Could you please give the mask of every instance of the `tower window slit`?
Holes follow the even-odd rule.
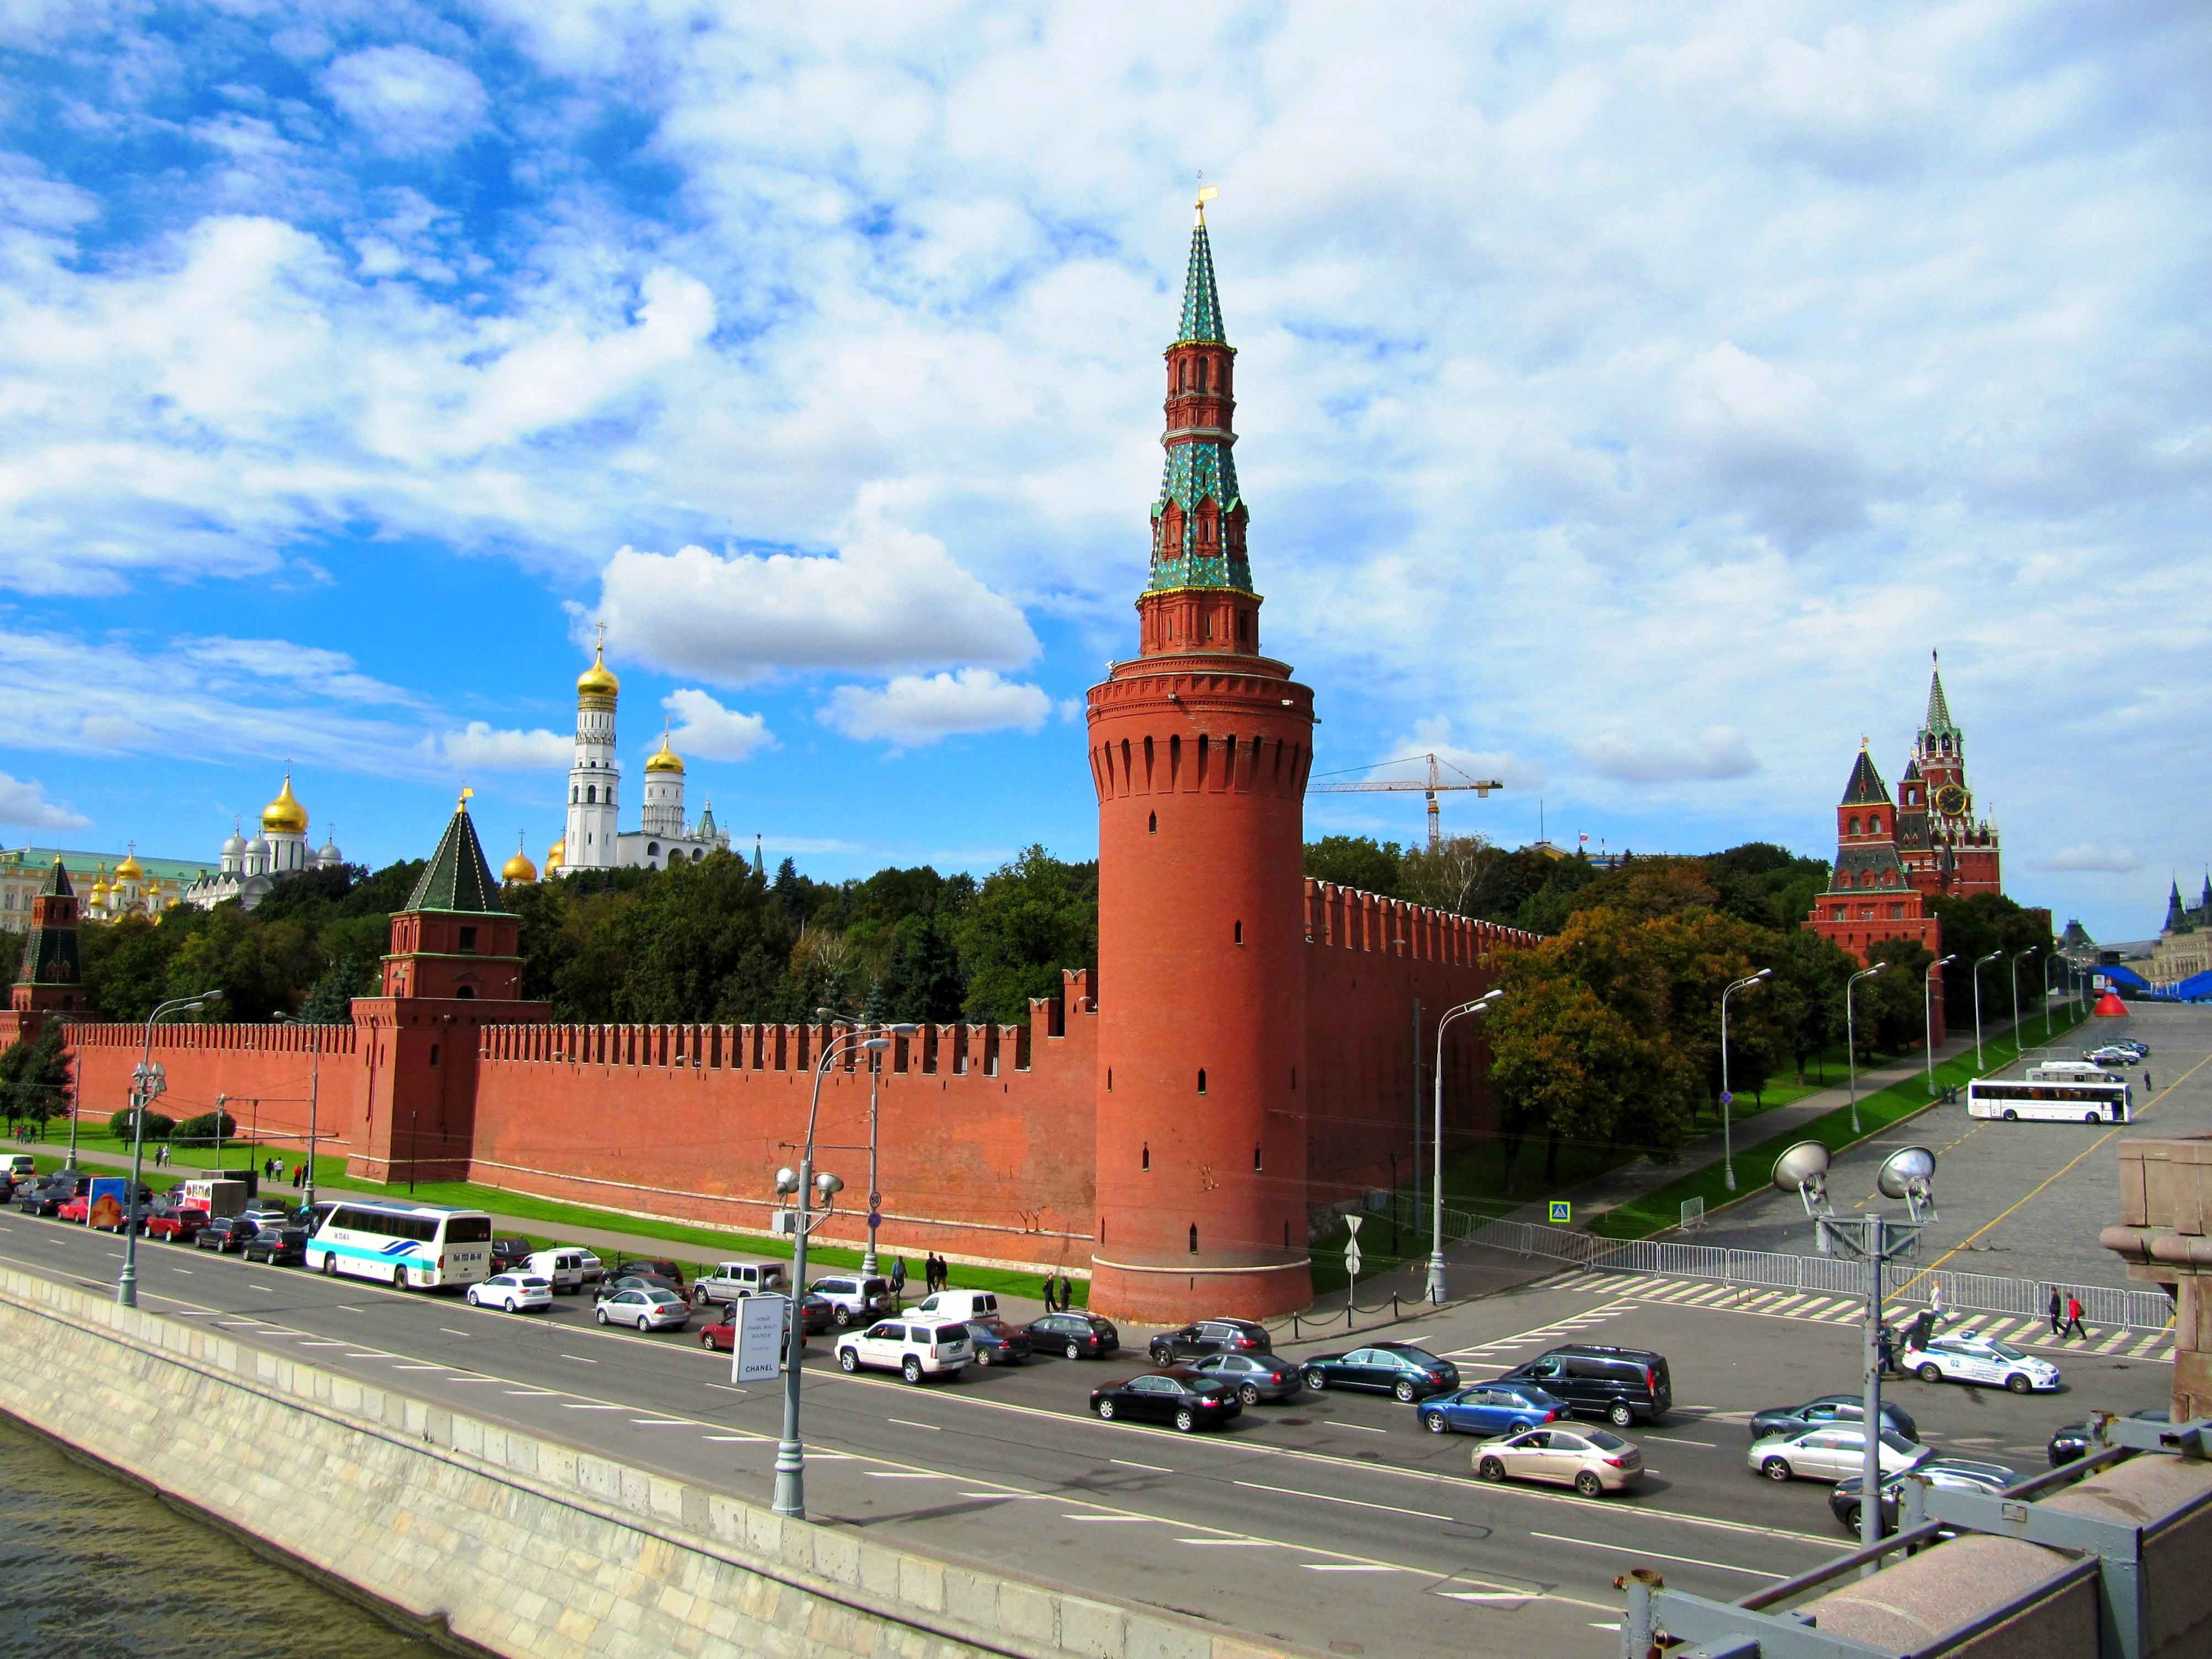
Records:
[[[1202,1096],[1206,1092],[1206,1074],[1205,1069],[1200,1068],[1197,1073],[1197,1092]]]
[[[1255,1146],[1253,1164],[1253,1167],[1255,1172],[1262,1171],[1262,1147]]]
[[[1157,811],[1148,814],[1148,833],[1157,834],[1158,822]]]
[[[1148,1172],[1150,1166],[1149,1147],[1148,1143],[1142,1146],[1140,1158],[1140,1169]]]
[[[1199,1253],[1199,1239],[1197,1225],[1194,1223],[1190,1224],[1188,1231],[1188,1252],[1193,1255]]]
[[[1243,942],[1243,928],[1241,919],[1234,923],[1234,943],[1241,946]]]

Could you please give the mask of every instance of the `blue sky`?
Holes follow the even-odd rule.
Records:
[[[464,781],[491,847],[557,836],[575,676],[604,618],[633,769],[668,721],[723,823],[828,878],[905,861],[986,869],[1033,839],[1074,856],[1096,845],[1079,702],[1109,657],[1128,653],[1158,465],[1158,354],[1173,329],[1195,173],[1210,180],[1266,643],[1318,689],[1324,770],[1433,749],[1508,791],[1447,799],[1446,823],[1515,844],[1535,835],[1687,851],[1764,837],[1820,854],[1860,736],[1895,781],[1940,647],[1978,799],[2004,832],[2008,889],[2116,939],[2152,931],[2169,875],[2211,859],[2203,536],[2212,458],[2204,332],[2211,21],[2195,5],[1411,6],[1371,31],[1332,5],[744,9],[668,0],[490,0],[471,5],[0,0],[0,836],[208,858],[291,764],[315,828],[368,863],[425,852]],[[1418,836],[1419,797],[1315,797],[1310,829]]]

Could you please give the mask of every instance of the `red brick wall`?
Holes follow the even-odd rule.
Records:
[[[264,1139],[291,1135],[304,1146],[316,1039],[322,1042],[317,1121],[319,1147],[342,1153],[357,1118],[362,1075],[355,1028],[232,1024],[155,1026],[152,1054],[166,1069],[167,1091],[154,1109],[179,1121],[215,1109],[218,1094],[228,1095],[225,1108],[245,1132],[257,1126]],[[79,1024],[68,1028],[76,1064],[80,1110],[87,1121],[100,1122],[127,1107],[131,1077],[144,1052],[146,1029],[143,1024]]]

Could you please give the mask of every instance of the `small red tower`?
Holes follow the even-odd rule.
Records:
[[[1166,355],[1164,483],[1152,514],[1151,580],[1139,602],[1140,653],[1088,694],[1090,758],[1100,805],[1099,1050],[1092,1307],[1121,1317],[1174,1320],[1208,1310],[1265,1317],[1306,1306],[1311,1299],[1306,1211],[1306,1126],[1297,1077],[1305,1021],[1302,799],[1311,759],[1312,696],[1284,664],[1258,654],[1259,595],[1253,590],[1232,451],[1235,351],[1225,343],[1201,201],[1194,230],[1180,328]]]
[[[66,869],[58,855],[40,890],[33,897],[17,979],[11,988],[7,1014],[0,1019],[0,1048],[38,1040],[48,1018],[58,1015],[85,1017],[92,1012],[82,981],[79,961],[77,901]]]
[[[1904,939],[1920,943],[1936,957],[1942,956],[1940,919],[1927,914],[1921,892],[1915,887],[1899,849],[1905,809],[1894,805],[1863,743],[1837,810],[1838,851],[1829,890],[1818,896],[1805,927],[1854,955],[1863,967],[1869,965],[1871,947],[1887,939]],[[1938,975],[1934,988],[1930,1042],[1941,1042],[1943,1034],[1942,978]]]

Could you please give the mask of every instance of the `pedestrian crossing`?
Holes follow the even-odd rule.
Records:
[[[1581,1325],[1614,1316],[1626,1302],[1703,1308],[1765,1316],[1846,1325],[1856,1325],[1864,1312],[1863,1298],[1634,1274],[1600,1273],[1582,1281],[1585,1288],[1608,1297],[1608,1306],[1580,1317]],[[1970,1328],[1993,1339],[2051,1354],[2086,1352],[2171,1364],[2173,1357],[2172,1332],[2121,1328],[2064,1341],[2052,1338],[2045,1318],[1956,1312],[1945,1321],[1945,1328],[1954,1333]],[[1540,1334],[1531,1333],[1487,1347],[1509,1346]]]

